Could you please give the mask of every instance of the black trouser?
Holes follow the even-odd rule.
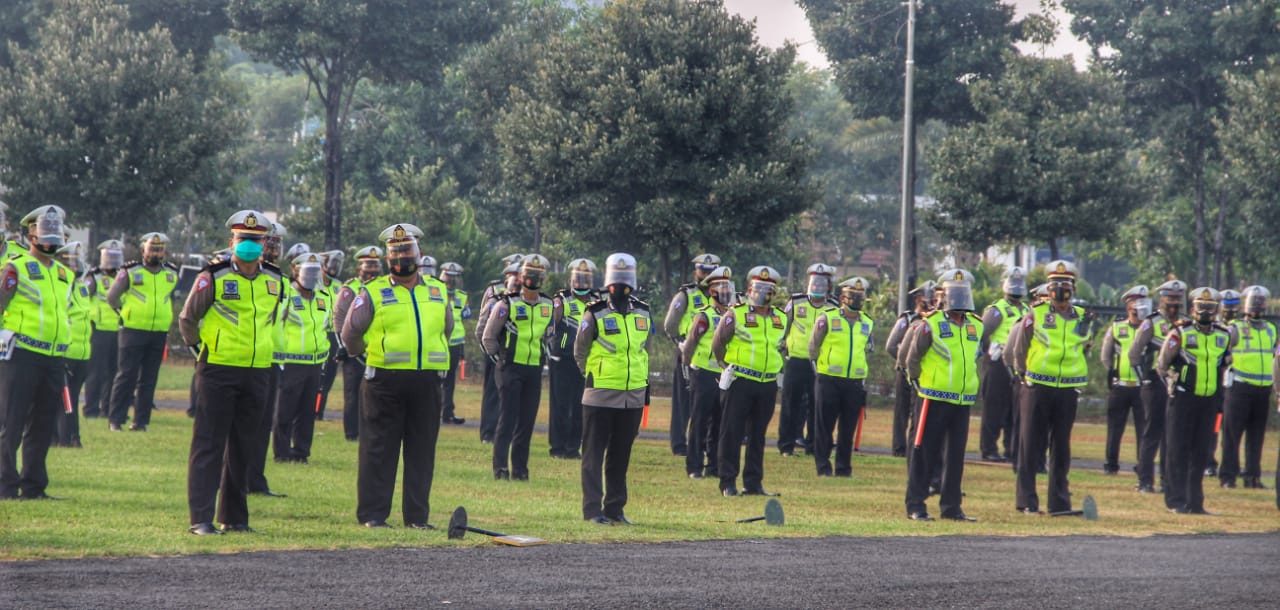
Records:
[[[1241,475],[1247,479],[1256,480],[1260,478],[1262,449],[1271,403],[1271,387],[1247,384],[1237,379],[1226,392],[1222,431],[1222,458],[1218,477],[1224,482],[1234,482],[1237,476]],[[1244,467],[1242,471],[1239,455],[1242,441],[1245,446]]]
[[[91,336],[90,368],[85,387],[85,404],[83,412],[85,417],[101,417],[109,413],[113,380],[117,374],[118,352],[118,331],[101,331],[94,329]]]
[[[443,381],[442,408],[442,420],[452,421],[456,416],[455,412],[456,408],[454,397],[459,367],[465,356],[464,352],[465,344],[459,344],[449,346],[449,368]],[[454,322],[461,324],[460,320]]]
[[[350,440],[357,440],[359,433],[361,390],[361,385],[365,369],[365,365],[354,357],[350,357],[342,361],[342,370],[344,382],[344,401],[343,424],[345,439]]]
[[[252,442],[247,467],[246,490],[251,493],[261,493],[271,490],[265,474],[266,459],[278,408],[279,388],[281,371],[279,365],[274,364],[268,369],[266,402],[257,426],[253,432]],[[310,400],[315,400],[313,394]]]
[[[1165,432],[1165,420],[1167,405],[1167,388],[1163,380],[1153,371],[1148,373],[1141,390],[1144,416],[1144,421],[1139,444],[1139,460],[1136,470],[1139,485],[1149,486],[1153,485],[1156,466],[1158,460],[1162,483],[1165,477],[1164,457]]]
[[[1109,391],[1107,403],[1107,431],[1104,467],[1112,471],[1118,471],[1120,447],[1130,412],[1132,413],[1136,437],[1143,429],[1145,420],[1140,386],[1113,385]],[[1136,452],[1139,460],[1141,456],[1140,445]]]
[[[1002,361],[993,361],[985,355],[979,359],[983,368],[980,386],[982,405],[982,413],[979,443],[982,456],[1001,455],[999,440],[1003,433],[1005,454],[1010,453],[1011,441],[1009,423],[1009,413],[1013,406],[1013,386],[1012,379],[1007,368]]]
[[[1178,392],[1170,401],[1165,424],[1167,476],[1164,493],[1166,506],[1171,509],[1203,511],[1203,477],[1216,414],[1214,396],[1200,397],[1187,392]]]
[[[933,478],[941,476],[939,508],[942,517],[951,517],[962,513],[961,506],[962,498],[961,485],[971,410],[970,406],[930,399],[930,408],[923,420],[924,430],[919,447],[914,447],[912,452],[922,454],[911,460],[905,501],[907,513],[927,512],[925,503],[929,487],[934,484]],[[928,464],[936,464],[941,473],[929,468]]]
[[[686,433],[690,412],[691,395],[683,383],[682,369],[684,365],[681,351],[678,348],[675,352],[671,404],[671,418],[669,434],[670,444],[673,454],[686,455],[688,451]]]
[[[861,412],[866,404],[866,394],[862,379],[847,379],[817,374],[816,390],[817,414],[817,430],[814,435],[816,468],[819,475],[831,475],[833,471],[830,459],[834,431],[836,454],[834,472],[835,476],[852,476],[851,460],[854,435]]]
[[[1026,386],[1016,380],[1012,380],[1012,391],[1011,426],[1010,436],[1011,444],[1010,457],[1012,468],[1016,473],[1018,460],[1017,458],[1020,441],[1021,402],[1023,392]]]
[[[495,473],[504,469],[517,478],[526,478],[528,474],[528,459],[532,434],[541,396],[541,367],[536,365],[522,365],[508,362],[503,364],[498,373],[500,388],[501,405],[494,440],[492,467]]]
[[[198,378],[197,399],[188,469],[188,500],[191,524],[214,522],[217,505],[217,520],[225,524],[248,525],[249,517],[246,496],[246,475],[255,443],[255,436],[267,405],[271,373],[270,368],[251,368],[217,365],[201,362],[195,367]]]
[[[921,411],[924,399],[913,393],[911,416],[907,432],[907,443],[912,449],[907,452],[908,477],[911,470],[911,464],[923,456],[930,488],[939,489],[941,485],[942,467],[942,456],[940,452],[929,454],[914,449],[914,442],[917,435],[917,428],[921,420]]]
[[[46,459],[52,438],[56,418],[62,413],[62,391],[65,386],[66,372],[62,358],[37,354],[15,346],[9,361],[0,361],[0,499],[16,498],[20,496],[35,497],[44,494],[49,481],[46,466]],[[17,458],[20,447],[22,454],[22,469],[18,469]]]
[[[621,517],[628,498],[626,479],[632,447],[638,433],[643,411],[639,409],[609,408],[583,405],[584,430],[581,475],[584,520],[602,516]],[[602,468],[604,485],[602,489]]]
[[[498,376],[499,367],[490,360],[485,359],[484,366],[481,412],[479,431],[481,441],[493,442],[497,427],[501,401]]]
[[[796,439],[804,439],[804,428],[811,418],[817,420],[814,410],[815,404],[815,374],[812,363],[806,358],[798,358],[792,357],[787,360],[784,366],[784,382],[782,388],[781,405],[779,419],[777,448],[783,454],[795,451]]]
[[[109,417],[111,423],[121,425],[126,421],[130,404],[134,407],[134,424],[145,427],[149,424],[151,412],[154,407],[154,395],[160,367],[163,360],[167,335],[164,331],[145,331],[121,328],[119,332],[118,371],[112,387]]]
[[[362,390],[359,448],[357,519],[362,523],[374,520],[386,520],[390,513],[402,444],[405,465],[402,486],[402,515],[405,523],[427,523],[430,511],[429,502],[434,470],[435,451],[441,422],[440,376],[438,371],[419,371],[375,369],[371,379],[365,379]]]
[[[80,391],[86,380],[91,367],[89,360],[80,360],[64,359],[67,378],[67,389],[71,411],[66,413],[65,407],[58,409],[58,415],[56,419],[56,435],[58,444],[65,446],[74,445],[80,441],[79,426],[79,403]]]
[[[744,489],[750,491],[762,490],[763,458],[766,431],[774,413],[777,390],[777,381],[759,382],[744,378],[736,378],[728,390],[722,393],[722,410],[717,465],[721,490],[735,488],[738,475],[744,431],[747,437],[746,451],[741,470]]]
[[[721,422],[721,392],[718,386],[719,373],[702,369],[690,370],[691,402],[686,461],[686,470],[688,474],[703,474],[705,469],[706,476],[718,476],[718,445]],[[676,381],[683,384],[683,378]]]
[[[322,421],[327,404],[327,398],[337,376],[338,370],[337,354],[339,341],[336,333],[330,332],[328,338],[330,348],[322,367],[319,389],[320,402],[315,418]]]
[[[550,455],[570,457],[579,455],[583,436],[583,419],[582,396],[584,389],[584,379],[571,355],[566,354],[558,361],[552,361],[550,368],[551,397],[549,419],[549,433]]]
[[[313,438],[315,417],[315,397],[319,390],[321,366],[317,364],[285,364],[280,376],[273,440],[275,458],[279,460],[290,459],[305,459],[309,457]]]
[[[1071,460],[1070,451],[1070,437],[1077,411],[1079,392],[1073,387],[1060,388],[1034,384],[1030,387],[1024,387],[1021,405],[1021,422],[1019,460],[1016,478],[1016,508],[1039,510],[1039,499],[1036,489],[1037,469],[1034,458],[1043,454],[1043,443],[1047,431],[1049,448],[1047,500],[1049,512],[1070,511],[1071,505],[1068,478]]]
[[[910,425],[914,392],[904,372],[898,371],[896,375],[895,398],[893,415],[892,446],[893,456],[906,456],[909,447],[908,430]]]

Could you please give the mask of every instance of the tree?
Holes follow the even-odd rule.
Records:
[[[96,231],[138,231],[140,223],[153,219],[162,226],[172,212],[174,200],[213,162],[234,144],[244,125],[233,107],[239,102],[235,90],[212,71],[195,73],[191,56],[178,54],[164,28],[155,27],[143,33],[127,30],[128,9],[105,0],[55,0],[51,17],[40,27],[31,48],[13,50],[14,67],[4,73],[0,95],[0,181],[11,189],[8,202],[30,207],[53,202],[66,208],[74,224],[86,224]]]
[[[242,46],[260,58],[306,74],[325,111],[325,130],[323,138],[324,178],[324,247],[335,248],[342,245],[344,164],[344,138],[355,92],[362,79],[390,82],[438,83],[442,76],[442,67],[457,57],[464,45],[490,37],[507,12],[507,0],[443,0],[427,3],[410,0],[231,0],[228,10]]]
[[[614,4],[548,45],[529,88],[516,91],[500,114],[496,130],[507,184],[528,199],[531,215],[584,237],[601,250],[657,251],[664,285],[670,289],[672,254],[688,261],[691,246],[724,251],[744,242],[763,242],[784,221],[808,207],[816,195],[803,179],[809,152],[804,142],[787,135],[787,119],[793,107],[784,85],[795,53],[790,47],[771,52],[757,44],[752,24],[726,13],[720,1],[638,0]]]
[[[1280,246],[1280,240],[1275,231],[1247,229],[1272,226],[1280,215],[1280,132],[1275,127],[1276,116],[1280,116],[1280,58],[1272,58],[1266,67],[1249,76],[1228,76],[1228,95],[1231,102],[1227,118],[1221,125],[1224,154],[1230,167],[1231,181],[1243,186],[1246,195],[1240,215],[1233,217],[1232,226],[1244,226],[1239,240],[1227,240],[1230,244],[1246,245],[1256,249],[1237,258],[1245,275],[1258,279],[1264,272],[1268,278],[1280,275],[1280,264],[1274,254]]]
[[[1006,73],[999,81],[974,84],[970,100],[985,121],[949,132],[933,155],[934,178],[931,186],[938,204],[926,211],[926,220],[945,235],[978,252],[994,244],[1028,241],[1047,243],[1055,259],[1060,239],[1099,239],[1109,235],[1136,204],[1138,195],[1126,153],[1131,134],[1123,125],[1119,88],[1102,74],[1077,74],[1069,60],[1038,59],[1009,54]]]

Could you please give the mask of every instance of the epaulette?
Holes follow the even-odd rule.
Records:
[[[608,308],[608,301],[602,298],[590,304],[586,308],[588,312],[595,313],[604,309]]]
[[[505,281],[501,279],[496,280],[492,280],[488,283],[487,287],[493,287],[501,285],[505,285]]]
[[[553,297],[568,298],[572,295],[569,289],[563,288],[554,293]]]
[[[1225,332],[1230,333],[1229,327],[1221,323],[1215,322],[1214,327],[1218,330],[1220,330]]]
[[[85,275],[93,276],[102,273],[102,271],[99,266],[95,266],[87,271]]]
[[[942,310],[938,309],[936,309],[922,315],[921,318],[930,318],[937,314],[941,313]]]
[[[981,323],[982,319],[982,318],[975,313],[973,312],[968,312],[968,316],[974,320],[975,321]]]
[[[208,264],[204,270],[213,273],[230,267],[232,263],[230,259],[220,261]]]
[[[180,268],[175,264],[171,262],[165,261],[162,266],[167,268],[173,271],[180,271]]]
[[[789,300],[808,299],[808,295],[805,293],[791,293]]]
[[[135,267],[142,266],[142,262],[137,260],[127,261],[123,266],[122,264],[122,269],[131,269]]]
[[[281,269],[274,264],[265,262],[261,262],[261,267],[267,271],[275,274],[276,275],[282,275]]]
[[[678,291],[684,291],[690,289],[698,289],[698,283],[687,283],[679,286]]]
[[[649,304],[633,296],[629,297],[630,301],[633,307],[640,309],[644,309],[646,311],[650,310]]]
[[[827,306],[839,308],[841,304],[839,300],[834,298],[828,297],[826,300]]]
[[[902,311],[898,316],[898,318],[910,318],[917,313],[913,310]]]

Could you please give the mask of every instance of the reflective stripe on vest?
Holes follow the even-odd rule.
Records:
[[[1088,325],[1082,308],[1073,306],[1076,319],[1066,319],[1052,308],[1052,304],[1044,303],[1033,308],[1031,314],[1034,318],[1033,335],[1030,340],[1026,358],[1027,368],[1026,378],[1034,383],[1052,387],[1077,387],[1086,385],[1088,372],[1083,346],[1089,338]]]
[[[1116,348],[1117,362],[1113,365],[1117,367],[1120,381],[1126,384],[1135,384],[1141,381],[1136,374],[1130,360],[1129,352],[1137,333],[1137,329],[1131,326],[1127,321],[1122,320],[1112,323],[1111,332]],[[1106,365],[1113,366],[1112,362]]]
[[[627,391],[644,388],[648,385],[648,356],[646,348],[651,326],[649,311],[642,309],[634,309],[625,315],[606,308],[597,310],[600,317],[596,318],[597,339],[592,343],[587,359],[585,387],[589,388]]]
[[[512,363],[529,366],[539,366],[542,361],[542,341],[553,318],[551,304],[540,299],[535,303],[530,303],[517,295],[507,300],[508,317],[503,337],[503,345]]]
[[[833,308],[825,310],[821,315],[826,319],[827,330],[823,338],[816,366],[818,374],[834,377],[850,379],[864,379],[867,375],[866,349],[873,330],[873,320],[861,312],[857,312],[857,319],[851,321],[843,316],[840,309]],[[808,354],[807,344],[803,351],[792,354]]]
[[[212,284],[208,289],[215,290],[213,304],[201,323],[200,335],[204,345],[203,349],[210,364],[247,368],[266,368],[271,365],[276,340],[272,322],[283,288],[280,276],[263,268],[251,279],[234,271],[231,266],[215,271]]]
[[[1273,381],[1273,366],[1277,341],[1276,328],[1271,322],[1262,321],[1262,328],[1253,327],[1248,320],[1236,320],[1231,323],[1236,326],[1238,341],[1232,352],[1232,369],[1235,378],[1251,385],[1260,386],[1271,386]]]
[[[770,381],[782,368],[783,360],[779,347],[786,331],[785,314],[776,308],[769,307],[766,314],[754,313],[749,305],[740,305],[733,308],[734,320],[734,334],[725,347],[727,364],[734,365],[734,376],[759,381]]]
[[[91,320],[95,329],[99,331],[112,332],[118,331],[120,324],[119,314],[108,303],[107,298],[110,288],[114,281],[114,277],[100,272],[94,275],[96,286],[92,304],[92,315]]]
[[[1003,345],[1006,344],[1009,332],[1014,325],[1025,315],[1027,308],[1026,304],[1019,303],[1015,306],[1006,299],[1002,298],[991,305],[1001,313],[1001,321],[999,326],[993,330],[989,339],[990,343]]]
[[[694,313],[699,310],[711,304],[709,298],[697,287],[682,288],[686,295],[685,311],[683,313],[679,325],[679,334],[681,337],[686,336],[691,325]]]
[[[563,328],[559,331],[560,337],[560,343],[559,347],[562,352],[570,354],[573,352],[579,325],[588,304],[572,295],[563,295],[561,299],[562,321]]]
[[[924,318],[931,336],[931,346],[922,358],[918,394],[922,397],[970,406],[976,402],[979,379],[977,361],[980,350],[980,340],[983,330],[981,320],[968,313],[960,324],[954,323],[945,313],[939,312]]]
[[[157,332],[169,330],[173,319],[172,294],[177,285],[177,273],[162,265],[159,271],[153,272],[140,265],[123,270],[128,275],[129,287],[122,295],[120,316],[124,327],[130,329]]]
[[[50,356],[62,356],[67,351],[71,331],[68,319],[68,303],[73,282],[72,273],[62,263],[54,262],[46,267],[28,253],[17,253],[9,261],[18,272],[16,292],[5,311],[2,327],[15,333],[18,345],[26,350]]]
[[[92,325],[90,320],[94,304],[89,293],[89,288],[83,280],[74,283],[70,290],[70,296],[68,310],[68,318],[70,327],[69,344],[65,355],[68,359],[81,361],[89,359],[91,354],[91,343]]]
[[[324,289],[317,290],[310,299],[303,297],[293,285],[281,307],[280,316],[282,330],[276,348],[275,359],[283,363],[304,364],[322,363],[327,356],[330,346],[328,335],[331,329],[331,311],[333,303],[330,293]]]
[[[1195,396],[1206,397],[1212,396],[1218,392],[1224,357],[1228,349],[1230,338],[1228,332],[1215,328],[1207,334],[1192,326],[1181,329],[1180,355],[1185,364],[1180,376],[1179,386],[1192,392]]]
[[[814,323],[823,313],[826,305],[814,306],[807,296],[791,300],[790,326],[786,340],[786,344],[790,357],[796,358],[807,359],[809,340]]]
[[[448,338],[444,334],[447,308],[446,295],[447,287],[435,278],[423,277],[412,290],[398,284],[392,284],[390,276],[382,276],[364,286],[370,300],[368,304],[374,308],[373,321],[364,336],[367,347],[367,363],[376,368],[410,370],[449,370]]]
[[[711,349],[714,333],[723,316],[711,304],[704,307],[697,312],[706,315],[708,319],[708,328],[700,338],[690,364],[699,369],[721,374],[722,370]]]
[[[450,300],[450,304],[453,310],[453,316],[454,324],[449,342],[450,346],[465,345],[466,331],[463,324],[463,312],[467,308],[469,298],[467,294],[459,290],[455,290]]]

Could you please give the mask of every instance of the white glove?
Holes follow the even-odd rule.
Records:
[[[1003,354],[1004,348],[1002,344],[998,343],[993,343],[989,346],[988,355],[993,362],[999,362]]]
[[[728,390],[734,379],[732,368],[728,367],[725,367],[721,374],[718,385],[721,390]]]

